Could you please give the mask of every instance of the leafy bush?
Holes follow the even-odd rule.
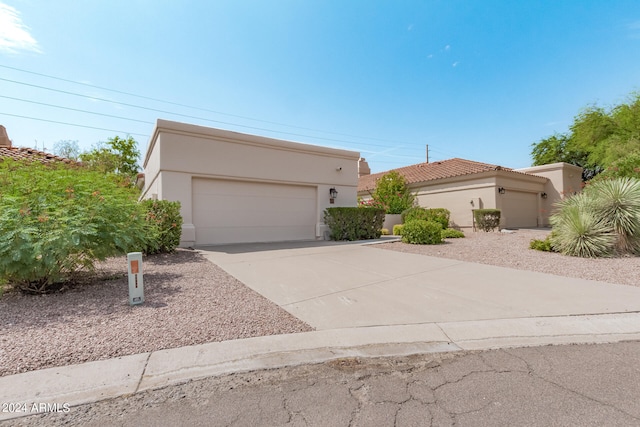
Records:
[[[559,209],[550,219],[554,231],[551,241],[556,249],[562,253],[575,256],[590,257],[608,256],[614,253],[640,253],[640,180],[633,178],[616,178],[614,179],[602,179],[588,185],[582,193],[564,200],[558,204]]]
[[[374,239],[380,237],[385,215],[384,209],[374,208],[342,207],[337,207],[333,208],[327,208],[324,213],[324,221],[330,230],[330,238],[333,240],[346,240],[350,241],[357,240]]]
[[[393,226],[393,235],[402,235],[402,230],[404,226],[403,224],[397,224]]]
[[[441,208],[433,208],[429,209],[421,207],[412,207],[402,212],[401,216],[403,223],[405,223],[414,220],[418,220],[431,221],[440,223],[443,229],[448,228],[449,224],[450,213],[447,209]]]
[[[447,228],[442,230],[442,238],[464,238],[465,236],[463,232],[462,231],[450,228]]]
[[[499,227],[500,224],[501,212],[499,209],[478,209],[473,211],[476,227],[485,232],[492,231]]]
[[[552,244],[551,240],[551,236],[549,234],[544,240],[536,239],[532,239],[529,246],[531,250],[532,249],[540,251],[551,252],[555,251]]]
[[[396,171],[391,171],[378,179],[375,190],[372,196],[374,201],[385,208],[387,214],[399,214],[414,205],[415,197],[409,190],[406,183],[405,178]]]
[[[431,221],[417,220],[412,220],[404,224],[402,231],[402,241],[406,243],[415,244],[438,244],[443,242],[442,234],[442,227],[440,223]]]
[[[381,231],[381,235],[389,235],[389,230],[385,228],[382,228]]]
[[[0,282],[6,281],[27,292],[41,293],[50,291],[77,271],[94,269],[94,261],[133,251],[139,251],[144,247],[147,227],[144,218],[144,211],[137,201],[137,191],[115,175],[107,175],[81,167],[63,164],[47,165],[6,160],[0,161]]]
[[[146,213],[145,219],[149,225],[149,230],[148,241],[143,251],[147,254],[166,253],[173,252],[180,242],[182,222],[182,218],[180,212],[180,202],[164,200],[149,200],[141,201],[141,203]]]

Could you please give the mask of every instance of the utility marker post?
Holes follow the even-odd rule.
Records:
[[[142,265],[142,252],[134,252],[127,255],[128,265],[129,302],[130,305],[142,304],[144,300],[143,272]]]

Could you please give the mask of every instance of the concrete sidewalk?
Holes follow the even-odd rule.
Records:
[[[376,249],[361,243],[312,242],[291,244],[249,245],[209,248],[203,254],[247,285],[316,328],[315,332],[252,338],[171,349],[101,361],[29,372],[0,378],[0,402],[15,405],[0,413],[0,420],[79,405],[220,374],[321,362],[342,357],[407,355],[418,353],[459,351],[554,344],[612,342],[640,339],[640,288],[582,280]]]
[[[16,405],[0,413],[0,421],[54,410],[62,412],[65,408],[131,394],[221,374],[317,363],[345,357],[399,356],[419,353],[446,352],[555,344],[615,342],[640,339],[640,313],[587,316],[546,317],[523,319],[506,319],[338,329],[285,335],[260,337],[171,349],[76,365],[39,370],[0,378],[1,402]]]

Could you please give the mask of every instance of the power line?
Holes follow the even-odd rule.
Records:
[[[117,101],[66,91],[33,84],[4,78],[0,78],[0,80],[12,83],[65,94],[119,105],[177,116],[204,121],[245,128],[269,132],[284,134],[301,137],[355,145],[386,147],[385,145],[366,143],[362,143],[337,139],[302,134],[257,127],[222,121],[168,111]]]
[[[404,142],[370,137],[366,137],[311,128],[292,125],[276,122],[253,118],[246,116],[232,114],[204,108],[192,106],[180,103],[160,99],[104,87],[84,82],[81,82],[18,68],[0,64],[0,67],[26,73],[61,81],[85,86],[111,92],[153,101],[211,113],[260,122],[264,123],[310,131],[336,135],[362,139],[365,139],[391,143],[402,143]],[[228,124],[224,122],[217,122],[220,123]],[[280,131],[271,131],[275,133]]]
[[[18,101],[51,107],[61,109],[80,112],[83,113],[96,115],[104,117],[116,118],[118,119],[132,121],[141,123],[154,125],[156,123],[147,121],[130,118],[113,115],[102,113],[98,113],[90,111],[68,107],[56,105],[30,100],[0,95],[0,98],[4,98]]]
[[[0,112],[0,115],[2,115],[33,120],[65,125],[84,128],[106,131],[117,133],[123,133],[129,135],[133,135],[147,137],[151,136],[147,134],[143,134],[121,131],[123,130],[116,130],[85,125],[81,125],[72,123],[58,121],[40,118],[26,116],[13,114],[10,113]]]

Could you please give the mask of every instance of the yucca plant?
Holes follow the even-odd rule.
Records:
[[[616,235],[610,222],[594,213],[593,202],[586,194],[581,193],[559,203],[559,211],[550,218],[554,231],[551,239],[551,243],[555,250],[567,255],[595,258],[611,255],[616,242]]]
[[[603,179],[590,185],[587,190],[587,196],[593,200],[593,210],[597,216],[604,219],[610,223],[617,236],[615,247],[619,253],[626,253],[630,252],[640,253],[640,179],[626,178]]]

